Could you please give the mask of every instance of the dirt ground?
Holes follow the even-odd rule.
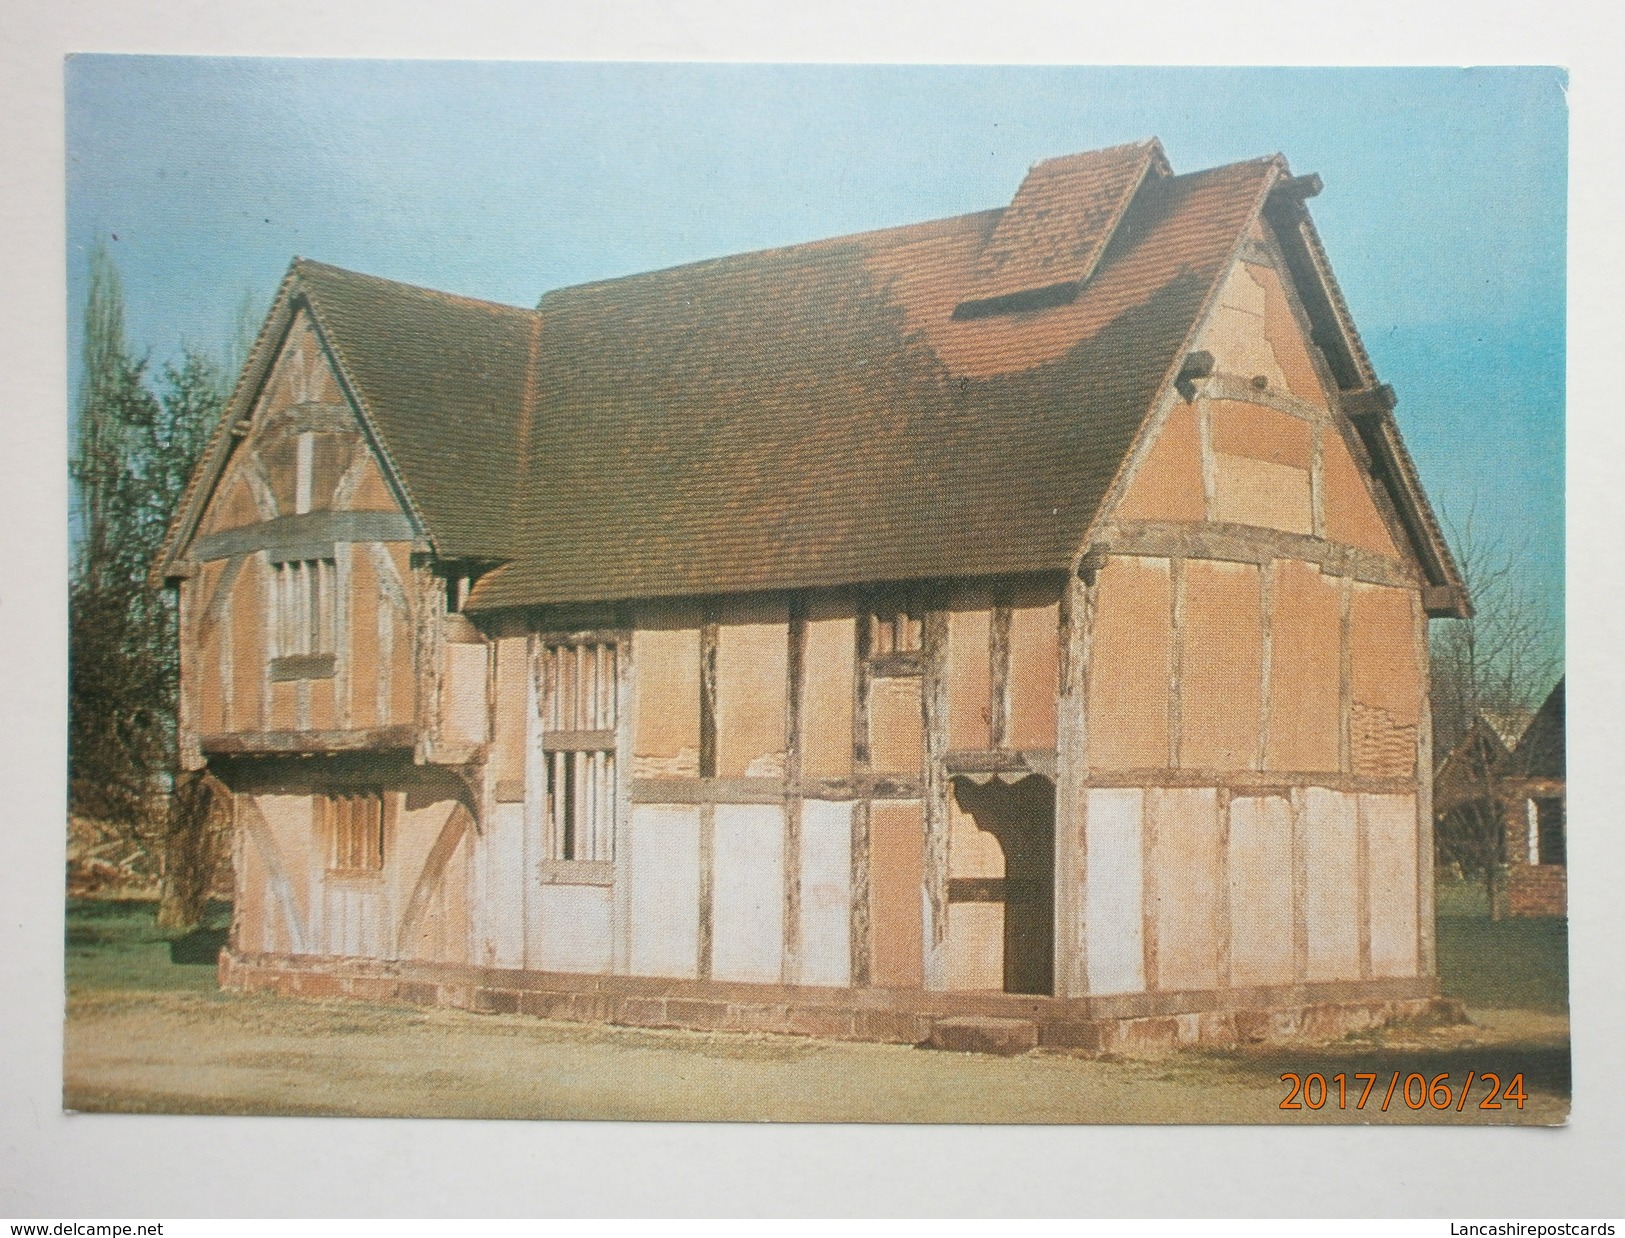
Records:
[[[1562,1123],[1569,1112],[1570,1082],[1566,993],[1550,987],[1517,1008],[1469,1006],[1470,1024],[1446,1028],[1399,1028],[1318,1046],[1263,1046],[1221,1053],[1186,1051],[1155,1061],[1102,1060],[1042,1051],[1010,1058],[780,1036],[618,1028],[509,1016],[219,992],[209,962],[224,932],[217,926],[188,941],[169,943],[154,930],[149,907],[75,899],[68,916],[64,1104],[70,1110],[106,1112],[761,1121],[1035,1123]],[[1486,1111],[1486,1070],[1508,1083],[1521,1073],[1526,1100]],[[1448,1077],[1450,1108],[1434,1109],[1413,1081],[1408,1107],[1403,1087],[1411,1074]],[[1486,977],[1507,975],[1505,943],[1474,939],[1470,951]],[[1320,1108],[1280,1109],[1292,1086],[1283,1073],[1323,1076],[1296,1098]],[[1470,1070],[1476,1076],[1464,1108],[1454,1108]],[[1363,1108],[1357,1107],[1367,1082],[1354,1075],[1377,1075]],[[1395,1071],[1400,1079],[1384,1113],[1381,1106]]]
[[[614,1028],[475,1014],[226,994],[100,992],[71,998],[66,1040],[64,1105],[82,1111],[397,1116],[869,1122],[1090,1123],[1563,1122],[1568,1112],[1567,1020],[1538,1014],[1476,1012],[1474,1027],[1387,1034],[1320,1047],[1180,1054],[1155,1062],[1103,1061],[1040,1052],[1010,1059],[881,1045],[835,1043],[790,1037]],[[1456,1095],[1469,1070],[1524,1075],[1527,1101],[1495,1112],[1476,1108],[1488,1089],[1476,1082],[1465,1110],[1409,1109],[1397,1091],[1385,1114],[1379,1108],[1392,1073],[1448,1074]],[[1279,1074],[1317,1072],[1331,1081],[1329,1101],[1320,1109],[1281,1110],[1289,1086]],[[1353,1108],[1364,1085],[1356,1072],[1379,1075],[1364,1110]],[[1347,1073],[1347,1108],[1339,1109],[1334,1075]]]

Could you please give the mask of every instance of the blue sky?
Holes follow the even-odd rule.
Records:
[[[74,370],[88,252],[104,238],[125,275],[130,339],[161,362],[185,343],[220,351],[245,292],[267,301],[295,254],[415,283],[522,305],[551,288],[730,253],[1002,205],[1037,159],[1157,135],[1180,172],[1280,150],[1298,172],[1320,172],[1327,188],[1310,206],[1379,374],[1399,391],[1398,419],[1436,507],[1526,548],[1525,577],[1560,633],[1563,613],[1564,284],[1567,182],[1565,77],[1556,68],[1316,69],[773,66],[226,59],[78,56],[67,62],[68,305]]]

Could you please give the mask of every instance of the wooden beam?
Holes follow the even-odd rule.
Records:
[[[341,511],[319,511],[284,516],[254,524],[205,535],[192,542],[190,558],[202,561],[231,557],[265,551],[274,562],[310,548],[329,547],[327,554],[313,554],[308,557],[330,557],[330,546],[336,542],[412,542],[417,535],[409,518],[397,512]]]
[[[948,613],[936,605],[922,616],[922,680],[921,701],[924,742],[924,904],[929,913],[929,922],[925,927],[924,981],[926,989],[946,990],[948,977],[946,953],[949,869],[950,787],[945,765],[948,740],[948,692],[947,671],[949,632]]]
[[[633,778],[630,792],[633,803],[656,804],[763,804],[782,805],[788,797],[836,801],[871,800],[919,800],[925,793],[924,781],[917,776],[862,774],[846,777],[804,778],[794,783],[777,777],[701,778]]]
[[[699,775],[703,778],[716,778],[718,769],[718,653],[721,613],[720,604],[712,603],[707,605],[700,631],[700,706]]]
[[[803,840],[803,798],[787,789],[800,786],[802,772],[806,666],[808,639],[807,596],[797,592],[789,601],[785,731],[785,774],[787,793],[784,800],[782,981],[787,984],[799,984],[801,971],[801,883]]]
[[[1012,620],[1012,607],[1007,599],[1002,599],[992,607],[989,633],[989,659],[990,679],[989,722],[990,744],[993,749],[1003,749],[1007,745],[1010,708],[1010,640]]]
[[[1275,559],[1293,559],[1316,564],[1326,575],[1347,576],[1364,582],[1402,588],[1416,588],[1419,583],[1399,559],[1301,534],[1234,524],[1139,521],[1104,526],[1096,543],[1108,553],[1143,557],[1207,559],[1263,566]]]
[[[204,735],[199,742],[204,753],[223,755],[239,755],[301,753],[315,754],[362,751],[372,749],[411,748],[416,736],[412,726],[388,726],[384,727],[341,731],[253,731]]]

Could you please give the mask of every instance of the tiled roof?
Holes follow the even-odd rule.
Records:
[[[1155,141],[1036,164],[1009,207],[558,290],[532,311],[451,296],[302,260],[294,262],[233,406],[248,398],[289,313],[307,302],[412,508],[439,556],[505,562],[479,579],[470,609],[1067,570],[1160,392],[1175,373],[1205,306],[1286,165],[1277,156],[1175,177]],[[202,504],[208,481],[177,518],[174,549]],[[1026,308],[1021,296],[1058,280],[1066,293]],[[202,472],[222,466],[230,444],[220,442]]]
[[[1507,771],[1516,777],[1555,779],[1566,777],[1566,732],[1564,679],[1560,678],[1533,718],[1511,755]]]
[[[496,559],[509,556],[513,491],[522,454],[529,403],[528,383],[541,320],[533,311],[448,295],[300,259],[295,265],[296,277],[328,344],[381,437],[383,447],[443,557]]]
[[[1163,175],[1170,173],[1159,143],[1155,141],[1071,155],[1039,162],[1030,171],[973,264],[965,300],[986,301],[1066,283],[1082,283],[1093,272],[1122,215],[1148,174]]]
[[[1093,277],[1072,303],[1040,311],[958,320],[954,317],[999,211],[709,262],[556,292],[544,298],[532,441],[511,562],[481,580],[469,605],[474,608],[1065,569],[1279,164],[1265,160],[1149,182],[1126,212]]]

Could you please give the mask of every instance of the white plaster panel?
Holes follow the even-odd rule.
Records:
[[[842,986],[850,984],[851,862],[851,803],[805,800],[802,810],[800,889],[800,983]]]
[[[480,965],[503,968],[519,968],[525,966],[525,894],[526,856],[523,805],[503,803],[494,805],[478,843],[479,863],[482,873],[476,933],[476,962]]]
[[[547,971],[602,974],[611,971],[611,925],[612,889],[606,886],[552,884],[541,886],[531,894],[537,904],[535,918],[539,923],[539,956],[532,963]]]
[[[448,682],[445,686],[446,700],[446,729],[457,739],[467,743],[481,743],[487,739],[488,707],[486,685],[488,662],[487,647],[481,644],[449,643],[447,647]]]
[[[696,974],[699,904],[699,808],[680,806],[639,806],[633,808],[630,824],[628,869],[630,889],[628,963],[631,975],[692,977]]]
[[[1223,856],[1215,788],[1162,788],[1155,791],[1154,868],[1157,979],[1160,990],[1203,990],[1219,987],[1218,961],[1223,897],[1219,871]]]
[[[1231,800],[1228,862],[1231,936],[1231,984],[1237,986],[1291,983],[1293,967],[1292,816],[1290,801],[1283,795],[1258,797],[1238,797]]]
[[[1086,836],[1086,876],[1084,898],[1087,974],[1091,994],[1134,992],[1144,990],[1143,887],[1142,829],[1144,792],[1133,788],[1089,790],[1087,799]]]
[[[1359,907],[1357,857],[1358,836],[1357,795],[1320,788],[1307,789],[1306,915],[1308,934],[1307,978],[1313,982],[1359,978]]]
[[[784,908],[784,810],[774,805],[720,805],[716,808],[714,858],[712,975],[719,980],[777,983],[782,979]]]
[[[1367,829],[1370,942],[1372,975],[1384,977],[1409,977],[1418,974],[1416,827],[1416,803],[1411,795],[1362,795],[1361,808]]]

